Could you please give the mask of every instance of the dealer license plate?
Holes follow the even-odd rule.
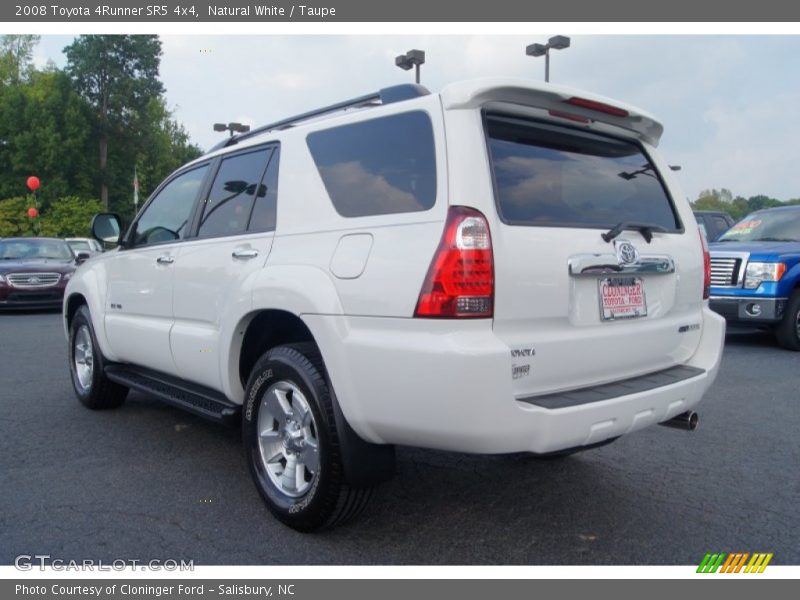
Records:
[[[600,304],[600,315],[602,320],[610,320],[641,317],[647,315],[647,310],[642,278],[636,277],[611,277],[598,280]]]

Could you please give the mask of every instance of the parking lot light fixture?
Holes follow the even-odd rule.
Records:
[[[251,126],[236,122],[231,122],[227,124],[221,123],[213,123],[213,130],[217,132],[229,131],[231,137],[236,133],[241,133],[248,132]]]
[[[547,44],[534,43],[526,47],[526,55],[536,57],[545,56],[545,82],[549,82],[549,70],[550,49],[561,50],[569,47],[571,41],[569,37],[561,35],[550,37]]]
[[[402,55],[397,56],[395,59],[395,65],[404,70],[410,70],[413,66],[415,69],[415,80],[418,85],[420,82],[420,66],[425,63],[425,52],[421,50],[413,49]]]

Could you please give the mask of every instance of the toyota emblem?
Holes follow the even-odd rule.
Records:
[[[36,276],[32,276],[27,279],[27,283],[34,285],[38,284],[41,282],[40,278]]]
[[[639,259],[639,253],[632,243],[626,240],[615,240],[615,249],[618,262],[621,265],[631,265],[637,263]]]

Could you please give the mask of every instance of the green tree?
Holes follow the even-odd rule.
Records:
[[[45,225],[45,218],[29,221],[21,217],[32,203],[45,215],[53,216],[46,228],[49,234],[66,235],[73,225],[62,226],[67,206],[81,214],[97,210],[96,202],[71,200],[61,203],[62,198],[95,198],[105,188],[107,195],[105,204],[129,219],[133,213],[132,193],[134,168],[138,171],[141,203],[170,172],[201,154],[200,148],[192,144],[186,131],[173,117],[163,96],[163,88],[157,78],[161,43],[153,36],[84,36],[66,49],[72,56],[69,73],[59,70],[51,60],[43,70],[33,70],[30,58],[36,36],[6,36],[0,41],[0,198],[16,199],[27,192],[26,181],[30,175],[37,175],[43,183],[36,195],[22,201],[23,207],[6,207],[2,235],[32,234],[31,224]],[[105,168],[98,168],[97,150],[104,147]],[[96,102],[106,106],[105,112],[99,111]],[[86,84],[81,94],[79,83]]]
[[[741,196],[737,196],[731,204],[731,213],[734,218],[738,221],[751,212],[747,200]]]
[[[0,166],[0,198],[12,197],[27,192],[25,182],[29,176],[36,175],[43,182],[37,197],[41,209],[59,197],[68,195],[93,196],[96,192],[96,167],[92,159],[91,114],[85,102],[72,88],[70,81],[63,72],[53,70],[45,72],[33,72],[28,81],[19,85],[0,86]]]
[[[164,87],[158,78],[162,44],[156,35],[83,35],[64,49],[67,59],[66,71],[78,92],[91,105],[94,116],[99,155],[99,181],[100,197],[105,207],[109,208],[109,140],[121,137],[123,133],[133,130],[144,121],[149,103],[163,93]],[[120,148],[120,154],[124,154],[124,148]]]
[[[691,203],[693,210],[721,211],[730,214],[734,219],[739,220],[751,211],[747,200],[740,196],[734,197],[732,192],[728,188],[703,190],[697,199]]]
[[[698,197],[698,201],[702,200],[711,201],[711,200],[718,205],[731,204],[734,199],[732,192],[728,189],[722,188],[718,190],[714,189],[703,190]]]
[[[33,218],[29,217],[27,213],[28,209],[32,206],[32,200],[30,196],[25,197],[17,197],[0,200],[0,237],[6,237],[27,236],[36,235],[36,230],[37,220],[41,217]]]
[[[37,35],[3,35],[0,39],[0,84],[18,84],[27,79],[33,69],[33,50],[41,37]]]
[[[173,119],[163,98],[156,98],[151,100],[139,123],[121,138],[125,142],[116,144],[117,150],[109,153],[109,178],[111,189],[117,193],[112,195],[112,208],[128,220],[134,213],[132,185],[135,165],[140,185],[140,206],[165,177],[180,166],[202,154],[201,150],[191,143],[185,129]]]
[[[776,199],[763,195],[759,195],[748,198],[747,203],[750,212],[774,207],[781,206],[783,203]]]
[[[692,208],[695,210],[721,211],[731,213],[731,205],[730,201],[723,200],[722,196],[715,190],[704,190],[692,204]]]
[[[98,200],[88,200],[73,196],[69,196],[57,199],[42,216],[40,225],[41,235],[53,237],[89,237],[92,217],[103,210],[103,204]]]
[[[148,121],[150,126],[139,129],[139,138],[131,143],[137,150],[136,162],[140,188],[140,202],[144,201],[169,174],[184,164],[200,156],[202,152],[200,148],[190,142],[188,134],[182,126],[174,120],[162,97],[152,101],[148,107]],[[128,172],[128,180],[129,190],[133,174]]]

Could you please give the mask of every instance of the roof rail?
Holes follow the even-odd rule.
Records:
[[[274,130],[286,129],[298,123],[317,117],[353,108],[390,104],[428,95],[430,91],[422,85],[416,84],[401,84],[380,89],[376,92],[347,100],[268,124],[243,133],[231,136],[211,148],[208,153],[237,144],[240,141]]]

